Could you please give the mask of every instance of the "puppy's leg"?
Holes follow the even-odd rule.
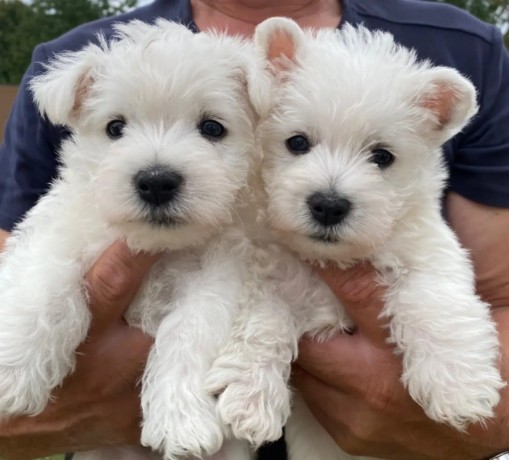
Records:
[[[90,321],[83,281],[83,271],[79,260],[74,259],[63,249],[55,246],[54,238],[47,234],[26,235],[19,233],[9,241],[7,251],[2,257],[0,268],[0,416],[16,414],[35,414],[41,412],[47,404],[51,393],[75,367],[75,349],[85,339]]]
[[[472,268],[467,256],[446,224],[436,223],[426,234],[431,235],[415,243],[411,268],[389,287],[384,313],[391,318],[390,325],[391,339],[403,353],[403,371],[402,380],[413,398],[422,406],[429,417],[440,422],[445,422],[462,431],[468,423],[481,422],[493,415],[493,410],[499,401],[499,391],[504,385],[497,367],[499,358],[498,338],[495,325],[491,318],[489,306],[477,298]]]
[[[297,354],[297,341],[302,334],[309,333],[319,339],[324,340],[351,325],[343,309],[327,286],[314,274],[309,266],[278,246],[274,245],[269,248],[254,248],[250,265],[249,288],[244,298],[241,314],[234,327],[231,340],[219,356],[207,378],[207,386],[213,394],[220,394],[218,401],[218,410],[224,423],[231,428],[234,437],[248,440],[256,447],[265,442],[279,439],[290,411],[291,392],[288,386],[291,365]]]
[[[223,442],[223,427],[217,416],[215,399],[204,390],[205,375],[230,333],[232,318],[237,307],[241,285],[236,268],[225,261],[217,266],[217,259],[211,258],[213,263],[199,272],[186,275],[186,285],[180,286],[167,315],[159,326],[143,378],[142,393],[143,422],[142,443],[164,454],[166,460],[190,456],[200,457],[217,453]]]
[[[243,312],[234,327],[231,340],[221,352],[208,375],[206,385],[211,394],[219,395],[217,405],[218,412],[224,424],[230,428],[235,438],[248,440],[256,448],[265,442],[279,439],[290,412],[291,393],[288,384],[291,363],[296,355],[297,347],[297,336],[295,331],[294,320],[288,306],[274,295],[268,286],[266,290],[260,289],[255,296],[249,299],[249,305],[243,304]]]

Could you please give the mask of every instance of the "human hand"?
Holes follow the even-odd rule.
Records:
[[[327,343],[320,344],[304,338],[300,343],[298,364],[294,368],[293,380],[315,416],[342,449],[355,455],[375,456],[389,459],[422,460],[439,459],[460,460],[485,458],[509,448],[509,437],[507,433],[509,406],[509,395],[506,387],[495,418],[486,423],[486,428],[476,425],[470,426],[467,433],[460,433],[445,425],[434,422],[426,417],[423,411],[410,397],[400,381],[402,365],[400,356],[396,355],[393,346],[387,342],[388,334],[386,323],[380,316],[383,306],[382,300],[384,289],[375,283],[375,273],[372,267],[358,266],[346,271],[331,269],[319,271],[323,278],[338,297],[357,326],[351,335],[345,334],[339,335]],[[502,353],[502,375],[507,382],[509,363],[509,309],[499,308],[492,313],[499,327]]]
[[[144,276],[156,260],[158,256],[141,253],[132,255],[124,242],[116,242],[100,257],[85,277],[88,287],[89,305],[92,315],[92,324],[86,341],[78,348],[75,372],[66,379],[61,387],[54,394],[53,400],[40,415],[33,417],[20,417],[0,422],[0,455],[10,460],[25,460],[70,451],[82,451],[104,446],[138,444],[140,436],[140,409],[138,384],[153,340],[138,329],[129,327],[122,316],[140,286]]]

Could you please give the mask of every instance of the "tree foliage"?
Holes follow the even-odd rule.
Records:
[[[137,0],[34,0],[25,3],[19,0],[0,0],[0,84],[18,84],[30,61],[33,48],[39,43],[50,40],[79,25],[99,18],[123,12],[136,5]]]
[[[482,20],[486,22],[498,25],[506,32],[504,37],[506,45],[509,49],[509,0],[434,0],[455,5],[468,11]]]
[[[509,0],[438,0],[455,5],[468,11],[482,20],[494,24],[501,25],[506,24],[509,19]]]

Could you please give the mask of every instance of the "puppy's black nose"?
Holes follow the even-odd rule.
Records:
[[[157,167],[140,171],[134,176],[134,185],[138,195],[143,201],[151,205],[158,206],[163,205],[171,201],[177,194],[179,188],[183,181],[183,178],[180,174],[164,168]]]
[[[324,193],[318,192],[313,194],[308,198],[307,203],[313,218],[319,223],[324,226],[332,226],[341,222],[346,216],[352,208],[352,203],[347,199],[339,196],[333,193]]]

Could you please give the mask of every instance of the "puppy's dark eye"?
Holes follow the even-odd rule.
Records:
[[[116,119],[109,122],[106,127],[106,132],[109,138],[112,139],[118,139],[122,137],[123,136],[123,132],[126,125],[126,122],[122,119]]]
[[[373,150],[372,149],[372,154],[370,158],[370,161],[376,164],[380,169],[384,169],[389,167],[395,161],[395,157],[392,153],[385,149],[378,148]]]
[[[297,155],[304,154],[310,151],[310,142],[306,136],[302,135],[296,135],[291,137],[286,140],[286,146],[290,153]]]
[[[206,119],[202,121],[199,126],[200,133],[205,137],[216,140],[221,138],[226,135],[226,128],[222,124],[215,120]]]

